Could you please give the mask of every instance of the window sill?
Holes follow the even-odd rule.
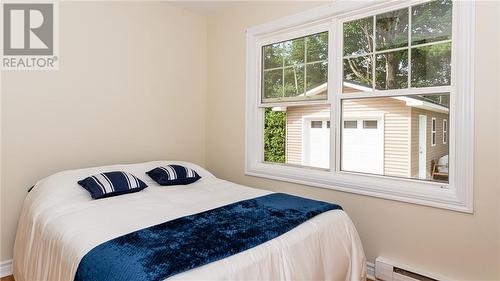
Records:
[[[450,185],[437,182],[426,182],[418,180],[409,179],[389,178],[382,176],[366,175],[354,173],[342,172],[335,172],[297,167],[268,164],[266,163],[256,163],[245,169],[245,175],[299,184],[345,192],[404,202],[462,212],[468,213],[472,213],[472,208],[468,207],[465,200],[459,198],[455,188]]]

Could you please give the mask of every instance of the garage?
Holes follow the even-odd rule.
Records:
[[[383,174],[384,162],[384,127],[382,118],[371,118],[365,117],[361,118],[344,119],[343,124],[341,149],[341,169],[345,171],[361,172],[366,173]]]
[[[306,118],[304,122],[303,151],[302,164],[301,165],[329,169],[330,149],[330,121],[326,118]]]

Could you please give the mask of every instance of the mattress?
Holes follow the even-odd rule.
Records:
[[[146,163],[97,167],[59,172],[39,181],[26,197],[20,217],[14,250],[13,270],[16,281],[49,280],[73,280],[80,261],[89,251],[100,244],[125,234],[181,217],[198,213],[236,202],[265,195],[272,192],[243,186],[219,179],[203,168],[191,163],[172,161],[156,161]],[[366,273],[366,261],[357,231],[346,213],[341,210],[332,210],[319,215],[278,237],[253,248],[218,261],[172,276],[168,280],[364,280]],[[117,170],[127,171],[144,181],[149,186],[140,192],[96,200],[91,199],[87,191],[78,185],[77,181],[93,174]],[[195,169],[203,179],[189,185],[161,187],[144,173],[158,165],[179,164]]]

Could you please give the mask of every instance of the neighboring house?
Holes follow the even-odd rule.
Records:
[[[343,124],[341,152],[342,156],[341,166],[343,170],[387,175],[392,176],[431,179],[431,161],[436,160],[443,156],[448,155],[448,120],[449,108],[438,103],[418,97],[388,97],[386,98],[376,98],[344,100],[342,107]],[[299,106],[287,108],[286,147],[286,153],[287,163],[294,164],[329,168],[330,109],[328,105],[318,105],[316,106]],[[322,91],[327,90],[325,85]]]

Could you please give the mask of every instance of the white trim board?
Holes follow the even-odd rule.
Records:
[[[0,262],[0,278],[6,277],[7,276],[12,275],[12,260],[8,260],[6,261]]]

